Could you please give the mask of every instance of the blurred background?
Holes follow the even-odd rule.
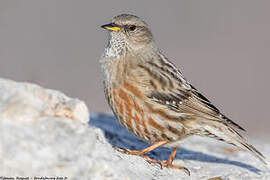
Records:
[[[130,13],[141,17],[150,25],[157,43],[170,60],[177,65],[191,83],[205,95],[228,116],[248,130],[251,136],[269,137],[270,123],[269,117],[270,87],[269,81],[270,75],[269,69],[270,47],[270,0],[264,0],[257,1],[251,0],[228,0],[224,1],[206,0],[202,1],[196,0],[167,1],[161,0],[137,1],[123,1],[63,0],[0,0],[0,76],[18,81],[26,81],[36,83],[47,88],[60,90],[70,96],[80,98],[87,103],[90,111],[111,113],[104,97],[102,79],[103,75],[100,68],[99,59],[107,42],[107,33],[99,26],[109,22],[113,16],[123,13]]]

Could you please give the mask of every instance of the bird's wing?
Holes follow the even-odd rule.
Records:
[[[139,84],[144,87],[144,91],[147,97],[151,101],[158,104],[165,109],[172,112],[177,113],[184,114],[190,117],[200,117],[211,120],[223,122],[223,123],[239,129],[244,130],[243,128],[225,116],[204,96],[185,79],[180,71],[170,62],[162,56],[156,62],[150,61],[143,64],[139,64],[141,81]]]

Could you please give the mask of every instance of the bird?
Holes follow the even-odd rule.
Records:
[[[108,42],[100,59],[101,68],[104,75],[104,93],[109,105],[120,124],[136,136],[152,145],[142,150],[132,150],[115,147],[115,149],[121,152],[132,155],[137,155],[142,157],[151,164],[159,164],[163,167],[178,169],[182,170],[190,176],[190,171],[185,167],[178,165],[172,163],[178,149],[177,143],[186,138],[193,135],[198,135],[204,137],[208,137],[231,144],[239,148],[250,152],[266,165],[265,157],[239,133],[246,130],[227,117],[191,84],[184,76],[181,72],[162,52],[157,46],[152,33],[147,23],[137,16],[129,14],[121,14],[112,18],[111,23],[100,26],[108,31]],[[174,147],[167,161],[163,161],[150,158],[145,154],[161,146]]]

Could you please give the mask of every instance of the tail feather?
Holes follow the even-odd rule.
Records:
[[[208,125],[204,126],[204,130],[207,132],[206,136],[209,136],[209,134],[213,135],[211,136],[219,140],[224,141],[228,143],[238,147],[251,153],[252,154],[263,163],[266,165],[268,164],[263,154],[260,152],[253,146],[247,143],[247,141],[243,138],[239,132],[231,127],[222,123],[217,123],[219,124],[214,124],[211,126]]]
[[[265,156],[260,152],[253,146],[245,142],[240,142],[242,147],[242,149],[247,150],[250,152],[256,157],[263,163],[266,165],[268,164],[265,159]]]

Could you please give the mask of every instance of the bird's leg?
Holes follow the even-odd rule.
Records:
[[[120,152],[132,155],[136,155],[143,156],[147,153],[157,148],[158,147],[163,145],[167,143],[168,141],[166,140],[162,140],[164,141],[160,141],[144,149],[139,151],[137,150],[132,150],[119,148],[115,147],[116,150]]]
[[[189,175],[190,175],[190,171],[186,168],[182,166],[177,165],[173,165],[172,163],[177,151],[178,147],[174,147],[174,148],[171,153],[170,156],[167,161],[155,160],[156,162],[153,163],[159,163],[161,166],[161,168],[165,167],[170,168],[178,169],[182,170]]]
[[[190,175],[190,171],[186,168],[182,166],[177,165],[173,165],[172,163],[177,151],[178,147],[174,147],[174,148],[171,153],[169,159],[166,161],[164,161],[153,159],[145,155],[147,153],[158,147],[163,145],[167,143],[168,141],[163,140],[165,141],[160,141],[144,149],[139,151],[135,150],[123,149],[115,147],[115,149],[121,152],[132,155],[138,155],[142,157],[148,162],[151,164],[160,164],[162,169],[164,167],[177,169],[182,170],[187,174]]]

